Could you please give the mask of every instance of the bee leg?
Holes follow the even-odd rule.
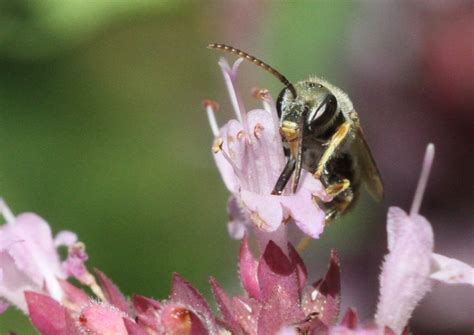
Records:
[[[337,210],[334,208],[326,212],[325,219],[325,226],[327,226],[331,224],[336,217],[337,215]]]
[[[327,164],[338,148],[343,142],[346,138],[349,133],[351,126],[348,122],[344,122],[343,124],[339,126],[329,142],[318,164],[317,168],[314,175],[317,179],[320,179],[324,172]]]
[[[313,196],[313,200],[318,206],[320,208],[325,212],[325,225],[327,226],[336,218],[337,214],[338,214],[337,209],[334,205],[334,200],[327,202],[322,201],[319,197]]]
[[[334,198],[329,202],[324,202],[316,196],[314,199],[315,203],[322,209],[325,211],[325,225],[327,226],[333,222],[339,215],[343,213],[348,209],[352,202],[354,196],[352,191],[350,188],[351,184],[348,179],[342,179],[342,181],[329,185],[326,189],[327,194]]]
[[[334,197],[338,195],[346,190],[350,187],[350,181],[347,179],[343,179],[343,180],[337,183],[332,184],[327,187],[326,188],[326,193],[330,196]]]
[[[291,158],[289,158],[278,180],[277,181],[275,186],[271,194],[274,195],[281,195],[284,189],[295,169],[296,165],[296,160]]]

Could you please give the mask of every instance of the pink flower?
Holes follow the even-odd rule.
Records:
[[[257,95],[263,100],[263,109],[255,109],[247,112],[236,86],[236,79],[237,71],[242,59],[237,60],[231,68],[223,57],[219,62],[237,119],[232,119],[219,129],[214,114],[218,107],[217,103],[208,101],[204,103],[215,139],[213,146],[214,158],[226,186],[232,194],[228,208],[230,218],[229,229],[231,237],[241,239],[248,226],[253,226],[264,232],[274,232],[291,219],[305,234],[313,238],[318,238],[324,227],[324,213],[314,202],[314,196],[328,200],[321,183],[305,171],[303,171],[299,188],[295,194],[290,194],[288,189],[280,196],[270,194],[285,165],[285,160],[279,127],[279,120],[271,97],[266,91],[260,90]]]
[[[54,299],[60,301],[64,295],[59,280],[68,277],[62,268],[57,250],[63,243],[73,243],[76,238],[75,234],[68,232],[62,232],[53,240],[50,227],[44,220],[35,214],[29,213],[21,214],[15,217],[4,202],[0,199],[0,211],[7,223],[0,227],[0,270],[2,274],[2,280],[0,280],[0,297],[26,312],[26,303],[24,297],[24,290],[47,293]]]
[[[269,242],[261,258],[257,261],[250,252],[246,236],[241,242],[240,257],[240,274],[242,285],[247,294],[241,296],[231,297],[226,294],[214,278],[210,279],[211,286],[223,318],[221,322],[222,326],[233,334],[296,334],[301,333],[320,334],[336,321],[339,312],[340,298],[340,277],[338,261],[335,252],[332,253],[329,268],[324,278],[317,281],[310,285],[306,285],[307,272],[304,263],[293,247],[289,243],[286,253],[272,241]]]
[[[131,303],[103,273],[96,271],[101,293],[98,297],[99,301],[90,298],[81,290],[64,281],[65,293],[67,303],[61,304],[47,295],[34,292],[25,292],[29,315],[34,326],[44,335],[68,335],[91,334],[114,335],[140,335],[163,334],[188,335],[219,335],[219,329],[209,306],[200,293],[176,273],[173,277],[171,297],[167,300],[159,301],[141,296],[134,296]]]
[[[474,268],[465,263],[453,258],[450,258],[439,254],[433,253],[432,256],[432,265],[430,277],[433,281],[434,280],[450,284],[468,284],[474,287]]]
[[[433,279],[447,283],[468,283],[474,286],[474,271],[472,267],[460,261],[433,253],[434,242],[431,224],[422,216],[418,214],[434,156],[434,147],[431,143],[427,148],[422,171],[413,203],[409,215],[397,207],[391,207],[388,213],[387,228],[389,253],[385,257],[380,278],[380,295],[375,318],[377,323],[381,327],[389,326],[397,334],[401,334],[409,319],[415,307],[430,289]]]

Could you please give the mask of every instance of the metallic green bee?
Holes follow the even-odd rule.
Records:
[[[272,194],[281,194],[289,180],[293,176],[291,188],[294,193],[297,189],[302,168],[307,170],[322,182],[328,194],[333,197],[332,201],[326,203],[315,199],[319,206],[325,210],[327,224],[344,213],[354,204],[360,192],[362,182],[374,199],[379,200],[383,197],[383,186],[379,172],[364,137],[358,116],[348,96],[338,88],[318,77],[311,77],[305,81],[300,81],[293,85],[287,78],[269,65],[241,50],[222,44],[209,44],[208,48],[217,49],[234,54],[253,63],[271,73],[286,86],[279,95],[276,104],[276,109],[280,119],[280,130],[283,141],[285,154],[288,159],[287,163],[275,185]]]

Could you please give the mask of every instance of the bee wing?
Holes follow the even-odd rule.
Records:
[[[356,154],[358,158],[358,163],[360,167],[361,175],[363,181],[368,192],[375,200],[380,201],[384,197],[383,185],[380,174],[365,138],[361,127],[356,122],[355,127],[355,132],[356,134],[354,142],[354,146]]]

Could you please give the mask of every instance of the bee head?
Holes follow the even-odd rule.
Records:
[[[278,97],[276,105],[278,114],[281,121],[281,128],[285,125],[292,125],[294,128],[300,125],[301,130],[314,132],[327,127],[339,112],[337,100],[330,90],[322,84],[314,80],[307,80],[295,83],[296,97],[286,88],[281,91]]]

